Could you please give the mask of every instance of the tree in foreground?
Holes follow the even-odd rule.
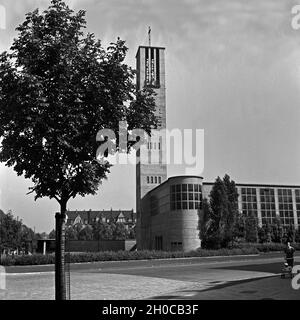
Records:
[[[105,50],[93,34],[82,32],[85,25],[85,12],[81,10],[75,14],[62,0],[52,0],[48,9],[41,13],[37,10],[27,14],[26,19],[17,29],[18,34],[9,51],[0,54],[0,135],[1,139],[0,160],[19,174],[31,179],[33,183],[30,192],[35,193],[35,199],[46,197],[57,200],[61,210],[56,215],[56,252],[55,277],[56,299],[66,299],[64,268],[64,241],[66,210],[68,201],[78,195],[83,196],[96,193],[102,179],[106,178],[111,165],[106,161],[97,161],[95,157],[98,146],[96,139],[97,132],[102,129],[111,129],[118,137],[119,129],[119,121],[127,121],[128,129],[141,128],[150,133],[151,128],[156,127],[157,120],[154,114],[155,102],[152,91],[148,89],[135,93],[134,72],[124,61],[127,51],[124,41],[119,39]],[[118,151],[118,140],[115,149],[111,152]]]

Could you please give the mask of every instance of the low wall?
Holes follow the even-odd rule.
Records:
[[[90,240],[92,241],[69,240],[66,244],[66,251],[73,252],[89,252],[110,251],[116,251],[125,250],[125,241],[123,240],[116,240],[98,241]]]

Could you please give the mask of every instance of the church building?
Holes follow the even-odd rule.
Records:
[[[201,246],[201,242],[199,238],[199,227],[198,222],[199,212],[202,208],[202,197],[208,198],[213,183],[203,182],[202,176],[183,176],[167,177],[167,164],[162,160],[166,158],[166,148],[164,136],[157,137],[153,136],[137,153],[136,179],[137,249],[176,251],[180,250],[187,251],[195,250]],[[275,218],[279,218],[283,226],[293,226],[298,229],[300,221],[300,186],[251,184],[237,184],[239,196],[238,204],[240,212],[246,215],[253,214],[257,217],[260,226],[267,223],[271,224]],[[157,107],[156,114],[160,119],[158,129],[166,129],[166,92],[165,69],[165,48],[149,46],[139,46],[136,56],[137,84],[137,91],[146,86],[151,87],[156,93],[155,99]]]

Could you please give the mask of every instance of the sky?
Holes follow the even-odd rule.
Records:
[[[87,31],[94,33],[105,46],[119,37],[125,40],[129,49],[126,62],[135,68],[135,55],[139,45],[148,45],[148,25],[152,31],[152,45],[166,47],[167,129],[204,129],[204,170],[201,174],[205,181],[213,181],[218,176],[224,176],[226,172],[238,183],[300,184],[300,149],[299,145],[300,129],[300,30],[294,30],[291,25],[292,18],[291,9],[298,1],[280,0],[210,0],[104,0],[72,0],[66,1],[74,11],[86,9]],[[32,181],[17,176],[13,170],[0,163],[0,208],[5,211],[11,210],[29,226],[40,232],[49,232],[54,227],[54,213],[60,209],[55,200],[41,199],[35,202],[32,195],[26,195]],[[103,182],[96,196],[78,197],[68,203],[69,210],[135,209],[135,166],[120,165],[113,167],[107,181]],[[48,6],[49,0],[0,0],[0,6],[4,7],[6,14],[6,30],[0,30],[0,51],[8,50],[16,34],[15,27],[23,21],[26,13],[38,8],[42,10]],[[184,174],[185,167],[172,165],[168,169],[168,176]]]

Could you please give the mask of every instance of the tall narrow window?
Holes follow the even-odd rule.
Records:
[[[151,183],[153,183],[153,176],[151,176]]]
[[[160,58],[159,49],[156,49],[156,86],[159,87],[160,85]]]
[[[155,184],[157,184],[157,176],[155,176]]]
[[[147,182],[149,185],[150,181],[149,176],[147,176]]]
[[[150,83],[150,62],[149,51],[147,48],[145,51],[145,70],[146,72],[145,76],[146,80],[145,78],[146,85],[149,85]]]

